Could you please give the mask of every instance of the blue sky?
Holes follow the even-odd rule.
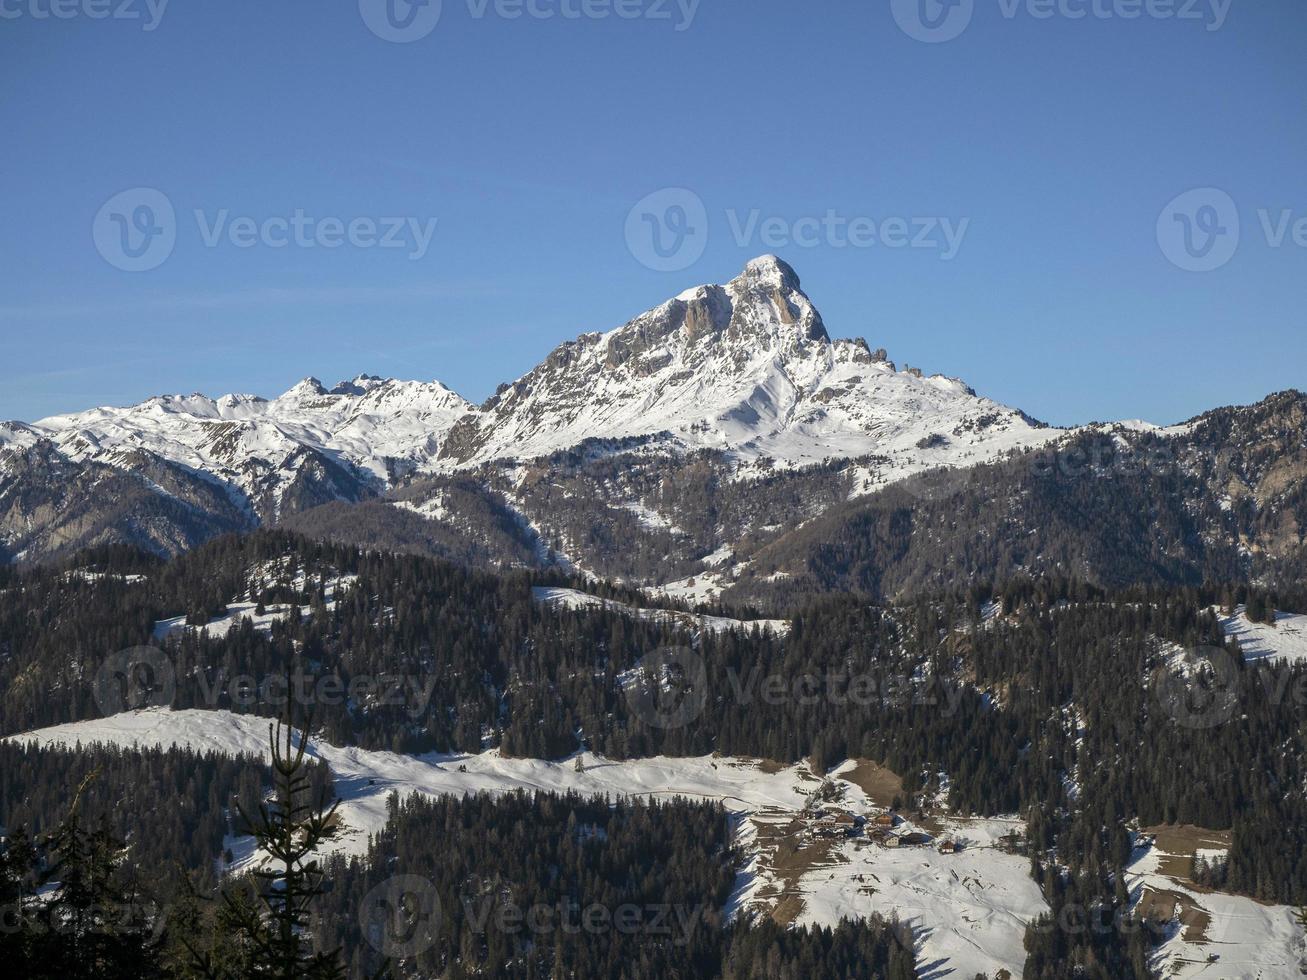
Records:
[[[580,0],[535,0],[534,13],[507,0],[444,0],[430,33],[400,44],[378,37],[374,2],[172,0],[65,0],[70,18],[46,17],[51,0],[0,0],[0,174],[4,185],[0,248],[0,418],[32,418],[171,391],[278,393],[310,373],[329,383],[361,373],[439,379],[476,401],[530,368],[565,338],[611,327],[695,283],[730,279],[752,255],[775,251],[795,267],[834,336],[862,336],[900,362],[963,377],[983,393],[1059,424],[1137,416],[1165,422],[1305,383],[1307,220],[1307,5],[1294,0],[980,0],[951,9],[926,0],[925,13],[963,31],[939,44],[911,35],[915,0],[699,0],[593,0],[586,17]],[[662,188],[683,188],[704,206],[686,252],[649,263],[649,242],[628,241],[628,218],[639,201]],[[154,269],[132,272],[113,264],[113,235],[160,228],[124,190],[147,188],[174,208],[171,250]],[[1214,253],[1187,242],[1197,272],[1172,259],[1186,221],[1217,245]],[[395,24],[432,13],[397,0]],[[668,243],[678,215],[657,211]]]

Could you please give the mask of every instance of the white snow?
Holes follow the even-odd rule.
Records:
[[[430,520],[438,522],[448,517],[450,512],[446,505],[443,493],[438,492],[430,498],[418,503],[408,500],[397,500],[392,502],[393,506],[413,513]]]
[[[154,640],[158,641],[179,633],[205,633],[212,639],[224,637],[248,618],[257,631],[269,633],[274,622],[287,620],[291,615],[292,607],[287,604],[266,604],[262,614],[257,613],[258,603],[247,596],[240,596],[228,603],[224,614],[211,620],[203,626],[189,626],[185,614],[174,616],[156,622],[153,631]],[[273,584],[285,584],[298,590],[305,589],[306,579],[303,569],[292,579],[287,578],[277,562],[251,568],[251,578],[266,586]],[[324,607],[329,610],[334,609],[338,596],[357,581],[357,575],[337,575],[327,579],[324,592]],[[311,607],[303,604],[299,608],[301,619],[311,616]]]
[[[1196,890],[1160,872],[1161,854],[1155,846],[1137,847],[1134,860],[1127,869],[1127,884],[1136,902],[1145,887],[1157,891],[1178,893],[1212,918],[1205,931],[1208,942],[1186,941],[1184,924],[1177,918],[1169,938],[1154,956],[1152,965],[1166,978],[1225,980],[1266,980],[1299,976],[1300,965],[1307,956],[1307,939],[1292,907],[1262,904],[1246,897]],[[1219,958],[1213,962],[1207,961],[1212,954]]]
[[[1294,663],[1307,662],[1307,615],[1303,615],[1277,611],[1275,626],[1248,620],[1244,606],[1238,606],[1230,617],[1222,617],[1221,623],[1225,636],[1237,639],[1246,661],[1276,661]]]
[[[206,633],[212,640],[224,637],[232,630],[238,628],[243,620],[248,619],[256,630],[266,633],[271,632],[273,622],[288,620],[291,613],[291,606],[282,604],[272,604],[265,606],[265,612],[261,616],[257,612],[257,604],[249,602],[228,603],[226,614],[211,620],[203,626],[191,626],[186,623],[186,615],[171,617],[154,623],[153,637],[157,641],[179,633]],[[307,618],[309,613],[308,607],[300,607],[301,618]]]
[[[347,831],[333,847],[349,854],[365,854],[369,835],[382,828],[387,818],[386,799],[391,792],[459,795],[479,792],[546,791],[664,799],[676,796],[716,800],[736,816],[737,842],[748,855],[727,911],[734,915],[758,912],[758,892],[766,883],[755,821],[790,819],[804,809],[821,782],[802,764],[785,768],[765,767],[753,760],[714,756],[613,761],[590,753],[581,754],[583,771],[576,771],[573,759],[556,762],[503,758],[494,750],[475,755],[406,755],[335,746],[311,738],[309,754],[331,766]],[[906,847],[896,852],[870,845],[856,850],[851,842],[840,844],[838,854],[849,863],[812,870],[799,881],[805,907],[798,922],[831,924],[877,912],[912,920],[926,976],[966,978],[1006,968],[1019,977],[1025,956],[1021,944],[1026,922],[1046,909],[1038,889],[1028,876],[1026,859],[994,851],[992,842],[1018,822],[1001,820],[945,820],[946,833],[970,845],[959,855],[939,855],[933,847]],[[98,743],[145,747],[179,747],[267,757],[268,719],[221,711],[148,709],[11,736],[13,740],[68,747]],[[861,790],[845,782],[850,812],[869,814],[873,808]],[[236,849],[239,869],[257,858],[248,847]]]
[[[47,418],[28,427],[31,433],[48,438],[69,458],[95,460],[111,465],[131,465],[125,454],[144,451],[208,474],[248,495],[269,485],[277,500],[303,464],[298,455],[307,447],[370,474],[381,486],[389,483],[393,470],[411,470],[434,455],[444,434],[472,405],[441,384],[360,377],[327,390],[314,379],[306,379],[273,401],[249,395],[227,395],[214,399],[201,395],[163,395],[126,408],[105,407]]]
[[[702,614],[651,608],[639,608],[576,590],[556,587],[533,587],[533,597],[539,602],[571,609],[603,609],[643,619],[673,624],[692,629],[720,633],[735,630],[749,631],[753,629],[768,630],[779,635],[787,633],[791,627],[789,621],[776,619],[744,620]]]
[[[630,510],[639,520],[642,525],[648,528],[656,530],[664,529],[679,530],[671,521],[655,510],[638,501],[633,501],[620,505],[625,509]]]
[[[994,841],[1013,826],[1024,827],[1019,821],[944,822],[949,835],[967,839],[962,852],[943,856],[932,846],[889,849],[872,844],[857,848],[852,841],[842,844],[837,855],[845,862],[810,872],[802,881],[806,904],[798,924],[830,923],[852,908],[896,916],[911,923],[918,938],[919,971],[927,976],[969,978],[981,971],[991,977],[1003,968],[1020,977],[1026,954],[1023,944],[1025,925],[1049,909],[1039,888],[1029,875],[1029,859],[997,850]]]

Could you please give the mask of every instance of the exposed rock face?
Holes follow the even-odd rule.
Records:
[[[981,430],[967,419],[998,415],[1003,419],[962,449],[972,458],[1042,441],[1049,436],[1019,413],[979,398],[959,381],[898,374],[883,350],[873,352],[864,339],[833,341],[793,269],[774,255],[751,260],[739,277],[726,284],[697,286],[607,334],[587,334],[558,348],[544,363],[458,422],[445,441],[437,467],[458,467],[504,457],[533,458],[589,440],[658,436],[673,447],[722,449],[744,462],[765,458],[799,466],[829,457],[909,453],[930,427]]]
[[[22,448],[0,448],[0,542],[9,560],[42,560],[90,546],[108,543],[129,543],[158,553],[175,554],[221,533],[252,529],[256,521],[214,482],[144,452],[120,459],[117,466],[69,458],[47,440]]]
[[[863,339],[832,339],[792,268],[775,256],[762,256],[724,285],[698,285],[608,333],[583,333],[476,408],[443,385],[360,376],[329,387],[308,377],[274,400],[249,395],[156,397],[129,408],[101,408],[31,423],[0,423],[0,560],[44,558],[81,545],[124,540],[163,552],[179,551],[217,533],[284,521],[331,503],[337,525],[350,522],[348,505],[435,480],[451,503],[405,512],[408,519],[446,522],[441,552],[508,556],[557,550],[616,575],[643,576],[648,563],[609,561],[639,535],[648,538],[648,553],[689,573],[703,556],[735,548],[741,535],[761,541],[834,505],[936,467],[967,467],[1067,436],[1011,408],[981,398],[962,381],[897,366]],[[1250,551],[1300,548],[1307,522],[1302,503],[1304,421],[1300,395],[1253,408],[1208,414],[1184,429],[1206,444],[1241,447],[1210,481],[1233,505],[1264,513],[1243,530]],[[379,503],[365,508],[370,527],[379,527],[392,507]],[[474,525],[482,529],[465,549],[458,536]],[[747,502],[721,489],[747,486]],[[657,497],[666,515],[646,504]]]

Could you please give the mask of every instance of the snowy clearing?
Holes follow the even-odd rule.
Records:
[[[803,764],[786,767],[727,757],[654,758],[617,762],[587,753],[581,756],[582,772],[571,759],[559,762],[502,758],[494,751],[465,756],[431,754],[419,757],[339,747],[311,739],[310,754],[331,766],[347,830],[335,848],[350,854],[364,854],[369,836],[386,824],[386,797],[392,792],[460,795],[475,792],[548,791],[631,797],[691,797],[716,800],[738,817],[737,840],[752,853],[728,908],[739,914],[767,914],[777,904],[764,894],[774,881],[774,857],[759,841],[758,827],[802,818],[821,782]],[[993,843],[1014,821],[943,820],[932,837],[964,840],[968,845],[960,855],[942,855],[932,845],[891,849],[850,839],[835,841],[831,862],[811,867],[798,877],[794,908],[799,923],[835,923],[841,918],[896,913],[916,928],[921,961],[930,977],[962,979],[1006,968],[1019,977],[1024,960],[1022,940],[1026,921],[1045,910],[1042,897],[1027,872],[1027,859],[994,850]],[[183,747],[265,757],[269,722],[264,718],[221,711],[149,709],[12,736],[14,740],[69,747],[98,743],[146,747]],[[852,783],[836,779],[843,791],[841,806],[868,819],[884,811]],[[249,848],[237,848],[240,868],[255,859]],[[902,823],[897,832],[921,830]]]
[[[1220,619],[1225,635],[1238,640],[1246,661],[1277,660],[1292,663],[1307,662],[1307,616],[1277,611],[1275,626],[1248,620],[1243,605],[1235,608],[1234,615]]]
[[[738,630],[748,631],[755,628],[782,635],[789,632],[789,621],[775,619],[745,620],[652,608],[639,608],[572,589],[551,587],[533,587],[533,595],[537,602],[576,610],[601,609],[626,614],[640,619],[664,622],[692,629],[720,633]]]
[[[1155,910],[1173,911],[1172,926],[1169,937],[1153,958],[1152,966],[1166,978],[1217,980],[1264,980],[1300,976],[1300,964],[1307,958],[1307,938],[1301,925],[1296,920],[1296,910],[1286,906],[1263,904],[1246,897],[1205,891],[1162,870],[1167,858],[1177,857],[1163,849],[1165,845],[1144,840],[1127,869],[1127,882],[1133,902],[1149,901]]]

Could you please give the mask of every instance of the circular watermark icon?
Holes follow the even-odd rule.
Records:
[[[1232,656],[1223,647],[1201,646],[1185,651],[1181,663],[1163,665],[1154,672],[1151,691],[1164,712],[1177,724],[1183,727],[1198,730],[1213,728],[1230,721],[1238,707],[1238,669]]]
[[[622,690],[632,713],[650,727],[662,729],[674,729],[684,727],[702,714],[707,702],[707,671],[702,657],[693,650],[683,647],[661,647],[641,658]]]
[[[1210,272],[1222,267],[1233,258],[1239,246],[1241,229],[1239,212],[1236,203],[1228,193],[1216,188],[1198,188],[1180,195],[1167,204],[1158,218],[1156,228],[1157,241],[1166,259],[1182,270],[1193,272]]]
[[[359,908],[359,920],[365,940],[376,951],[386,957],[400,958],[418,955],[433,946],[437,940],[440,928],[441,904],[436,888],[430,880],[417,875],[405,874],[390,877],[371,889],[364,898]]]
[[[665,188],[647,195],[630,210],[625,223],[625,236],[628,249],[634,258],[649,269],[661,272],[682,271],[697,262],[706,249],[708,238],[708,216],[703,200],[694,192],[685,188]]]
[[[92,233],[96,249],[108,263],[123,271],[140,272],[152,270],[168,259],[175,247],[177,226],[173,205],[166,195],[154,188],[140,187],[120,192],[109,199],[98,211],[93,222]]]
[[[969,25],[974,13],[974,0],[891,0],[891,7],[894,18],[900,29],[911,38],[926,43],[941,43],[956,39]]]
[[[438,24],[442,11],[442,0],[358,0],[359,10],[365,24],[373,34],[385,41],[396,43],[408,43],[420,40],[430,34]]]
[[[124,712],[146,708],[171,706],[176,695],[176,680],[173,665],[166,653],[156,647],[140,646],[121,650],[107,657],[98,670],[94,680],[93,697],[102,715],[106,717]]]

